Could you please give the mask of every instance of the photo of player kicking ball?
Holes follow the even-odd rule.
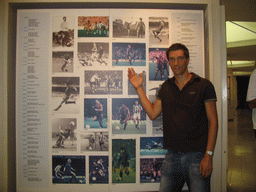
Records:
[[[112,133],[115,134],[145,134],[146,132],[146,125],[145,120],[146,122],[146,116],[144,111],[139,100],[135,98],[113,98],[112,101]]]
[[[136,150],[135,148],[136,144],[136,140],[134,139],[113,139],[112,142],[112,182],[115,183],[135,183],[136,179]]]

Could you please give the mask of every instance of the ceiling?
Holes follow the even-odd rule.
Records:
[[[250,75],[252,71],[256,68],[255,66],[256,56],[256,0],[221,0],[220,3],[225,6],[226,30],[227,52],[227,57],[228,63],[228,67],[234,70],[235,75]],[[243,63],[242,61],[248,61]]]

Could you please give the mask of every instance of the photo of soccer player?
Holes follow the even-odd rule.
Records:
[[[139,99],[137,98],[113,98],[112,101],[112,134],[146,134],[146,116],[145,112],[142,107]]]
[[[151,83],[149,85],[149,98],[150,102],[154,103],[158,94],[159,91],[161,87],[161,83],[157,81],[151,81]],[[153,135],[162,135],[163,133],[162,118],[162,114],[160,114],[156,119],[152,121],[152,128],[151,130]]]
[[[106,95],[109,94],[118,95],[123,94],[123,71],[119,70],[106,70],[96,71],[86,70],[84,73],[84,81],[85,79],[84,88],[84,94]]]
[[[142,18],[126,17],[128,18],[114,18],[113,21],[113,38],[145,38],[145,24]]]
[[[144,43],[113,43],[112,46],[112,66],[146,66],[146,49],[145,51],[146,44]]]
[[[140,183],[159,183],[161,178],[161,173],[160,169],[161,169],[162,162],[164,158],[141,158],[140,161]]]
[[[93,16],[79,16],[78,19],[78,37],[109,37],[109,17]]]
[[[75,151],[77,148],[77,137],[76,133],[77,127],[77,120],[74,118],[57,118],[52,120],[52,150],[53,152],[66,151]]]
[[[78,45],[78,59],[81,67],[98,67],[103,68],[107,66],[109,62],[109,43],[97,42],[79,42]]]
[[[85,170],[86,166],[85,165],[85,156],[69,156],[57,155],[53,155],[52,158],[52,183],[57,184],[84,184],[86,183]]]
[[[54,16],[52,22],[52,33],[53,37],[52,38],[52,46],[53,48],[64,47],[73,47],[74,45],[74,26],[75,28],[74,22],[74,18],[70,16]]]
[[[134,139],[113,139],[112,142],[112,182],[115,183],[135,183],[136,181],[136,140]]]
[[[52,77],[52,98],[51,102],[52,102],[51,106],[53,107],[53,111],[56,113],[71,113],[75,114],[79,113],[79,107],[77,102],[79,101],[79,77]]]
[[[71,51],[53,51],[52,54],[52,73],[73,73],[74,69],[73,54],[73,52]]]
[[[152,81],[163,81],[168,79],[169,75],[169,63],[166,56],[166,49],[164,48],[149,48],[149,80]],[[172,75],[172,72],[171,73]]]
[[[148,155],[165,155],[167,151],[166,149],[163,149],[163,138],[162,136],[160,137],[141,137],[140,140],[140,154],[141,156]]]
[[[81,145],[81,152],[90,151],[108,151],[109,143],[109,135],[108,131],[104,130],[105,131],[93,131],[89,130],[91,131],[82,132],[80,135]]]
[[[169,43],[169,24],[168,17],[149,17],[149,43],[155,45],[168,45]]]
[[[109,174],[108,170],[109,166],[109,157],[107,156],[89,156],[89,183],[92,184],[105,184],[109,183]]]
[[[93,99],[95,98],[85,98],[84,101],[84,128],[87,129],[95,128],[100,129],[107,129],[107,99],[101,98]]]

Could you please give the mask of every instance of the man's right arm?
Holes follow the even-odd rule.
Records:
[[[162,108],[161,101],[158,99],[155,100],[154,104],[151,103],[147,97],[145,92],[142,86],[143,80],[142,74],[141,72],[140,77],[138,77],[133,68],[129,68],[128,71],[128,76],[130,81],[136,90],[140,99],[142,105],[144,109],[148,115],[151,120],[153,120],[157,118],[160,114],[162,112]]]

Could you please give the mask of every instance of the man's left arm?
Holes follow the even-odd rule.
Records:
[[[209,126],[208,139],[206,151],[211,151],[213,152],[215,147],[217,135],[218,127],[218,121],[216,105],[216,100],[212,101],[205,102],[205,104]],[[200,164],[200,172],[203,178],[204,177],[208,177],[212,172],[213,167],[212,166],[212,162],[213,156],[206,153]]]

